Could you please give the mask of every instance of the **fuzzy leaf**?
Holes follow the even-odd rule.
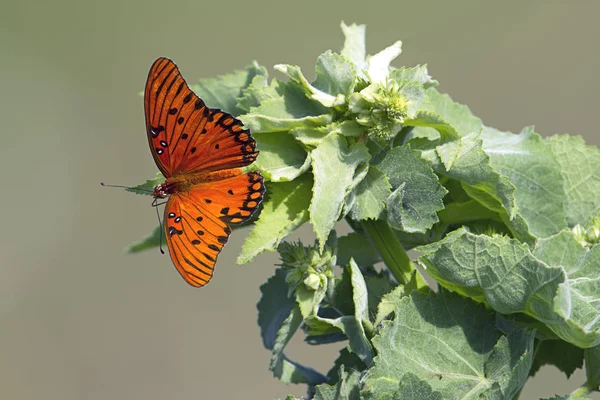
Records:
[[[324,126],[332,121],[332,116],[327,114],[327,109],[323,107],[318,103],[307,98],[304,93],[303,89],[297,84],[293,82],[289,82],[285,84],[281,84],[281,95],[277,97],[264,100],[258,107],[251,108],[249,112],[239,116],[240,120],[254,133],[261,132],[279,132],[301,127],[315,127]]]
[[[386,80],[389,74],[390,64],[402,51],[402,41],[397,41],[397,42],[374,55],[367,57],[367,73],[370,79],[371,83],[385,83]]]
[[[600,344],[600,246],[595,246],[589,250],[583,249],[569,231],[538,242],[538,246],[532,254],[528,246],[515,240],[500,236],[475,235],[460,229],[451,233],[440,242],[419,248],[424,255],[419,259],[427,266],[427,271],[440,285],[479,301],[484,301],[497,311],[504,314],[525,313],[542,322],[559,337],[579,347],[590,347]]]
[[[299,310],[296,306],[293,298],[289,298],[287,294],[288,288],[285,278],[285,272],[280,269],[260,288],[262,296],[257,306],[259,313],[258,320],[264,345],[268,349],[273,351],[270,368],[274,375],[284,383],[306,383],[312,386],[327,381],[326,377],[311,368],[302,365],[287,358],[283,352],[284,349],[302,322],[302,317]]]
[[[594,146],[586,146],[583,138],[564,135],[551,137],[548,142],[550,148],[561,168],[564,188],[564,208],[569,226],[586,223],[598,214],[600,210],[600,151]]]
[[[345,197],[352,188],[355,173],[359,164],[366,162],[370,158],[367,148],[361,142],[349,146],[345,138],[337,133],[325,138],[319,146],[311,152],[312,164],[315,183],[313,189],[313,196],[310,207],[310,219],[320,244],[321,250],[341,212]]]
[[[547,237],[558,232],[567,226],[564,208],[565,193],[563,187],[563,179],[560,165],[556,160],[549,145],[531,129],[525,129],[518,135],[507,132],[501,132],[486,127],[482,133],[483,149],[490,158],[490,164],[495,171],[508,178],[510,182],[515,188],[514,194],[520,215],[526,224],[531,234],[537,237]]]
[[[338,358],[334,361],[334,366],[328,371],[327,375],[329,384],[335,384],[341,380],[341,369],[343,366],[347,377],[354,375],[357,380],[361,377],[361,372],[367,368],[363,362],[354,354],[350,352],[346,347],[340,350]]]
[[[388,216],[388,221],[394,228],[408,232],[424,232],[432,227],[438,220],[436,212],[444,208],[442,199],[447,192],[439,183],[438,179],[431,169],[427,162],[420,158],[419,152],[411,150],[409,146],[399,146],[388,152],[384,158],[373,164],[387,176],[394,192],[387,198]]]
[[[321,91],[329,94],[333,96],[343,95],[345,97],[352,93],[356,79],[356,73],[352,64],[345,58],[328,50],[328,51],[320,55],[317,61],[315,70],[316,78],[312,85]]]
[[[244,244],[241,252],[237,260],[240,264],[248,262],[264,251],[275,251],[280,242],[290,233],[309,220],[308,209],[311,195],[312,181],[310,174],[305,174],[291,182],[267,183],[268,195],[267,200],[263,202],[263,207],[260,215]]]
[[[409,295],[411,291],[417,289],[417,271],[414,269],[410,281],[405,285],[400,285],[396,287],[391,291],[380,297],[381,300],[377,306],[377,311],[375,321],[375,325],[381,324],[384,320],[386,318],[395,311],[400,299]]]
[[[243,90],[250,85],[255,76],[266,76],[267,73],[265,68],[255,62],[242,71],[235,71],[229,74],[223,75],[216,78],[205,78],[201,79],[195,84],[191,85],[191,89],[210,107],[215,108],[219,108],[235,116],[242,114],[243,110],[237,107],[237,98],[241,96]]]
[[[237,100],[237,108],[246,113],[250,111],[251,108],[259,106],[263,101],[280,97],[279,88],[281,82],[275,79],[269,85],[267,74],[263,75],[258,75],[253,78],[249,86],[243,89],[241,95]]]
[[[335,386],[327,385],[317,385],[314,400],[360,400],[359,390],[360,374],[355,371],[346,372],[343,364],[338,371],[340,375],[338,380],[335,384]]]
[[[293,137],[286,133],[255,133],[253,136],[257,143],[257,147],[260,152],[260,154],[253,166],[259,169],[267,180],[273,182],[292,181],[309,169],[310,165],[310,159],[307,153],[302,147]]]
[[[347,268],[350,280],[352,291],[352,297],[354,314],[340,317],[334,319],[330,318],[324,318],[316,316],[308,319],[305,322],[313,329],[319,329],[325,332],[335,327],[347,336],[349,341],[348,348],[353,354],[357,355],[364,364],[370,365],[373,357],[371,345],[367,337],[364,329],[363,322],[369,323],[368,312],[368,297],[366,284],[361,272],[354,260],[350,260],[349,266]]]
[[[568,379],[577,368],[581,368],[583,363],[584,350],[569,343],[561,340],[543,340],[537,346],[535,358],[529,375],[533,376],[543,365],[552,365],[563,372]]]
[[[413,119],[407,119],[403,124],[407,126],[422,127],[433,128],[438,132],[442,142],[446,142],[456,140],[460,138],[460,134],[456,128],[438,114],[431,111],[421,111]],[[451,157],[442,160],[447,167],[451,167],[453,159]]]
[[[457,180],[462,183],[462,187],[469,196],[475,199],[488,208],[506,216],[507,221],[513,219],[516,212],[515,187],[509,180],[491,167],[489,157],[483,149],[483,144],[478,135],[469,135],[458,141],[436,147],[436,153],[443,158],[445,153],[457,155],[450,170],[441,169],[440,173]]]
[[[332,134],[339,134],[346,137],[355,137],[365,133],[365,129],[354,121],[343,121],[341,122],[335,122],[323,127],[301,127],[294,129],[289,132],[295,139],[303,144],[308,148],[313,148],[318,146],[324,138]]]
[[[394,399],[408,399],[431,400],[442,400],[442,396],[440,392],[432,390],[431,386],[426,382],[420,379],[414,374],[410,372],[407,372],[402,379],[400,384],[400,388],[394,395]]]
[[[350,211],[350,215],[354,220],[373,219],[377,219],[385,208],[387,199],[391,194],[391,186],[386,175],[374,166],[370,166],[367,174],[363,180],[359,183],[352,193],[354,200]]]
[[[425,89],[439,85],[437,81],[432,79],[427,70],[427,65],[419,65],[411,68],[405,67],[401,67],[397,69],[390,71],[390,78],[400,83],[405,82],[416,82],[423,86]]]
[[[307,97],[312,99],[326,107],[342,106],[345,102],[345,94],[332,94],[316,87],[309,83],[302,73],[300,67],[286,64],[279,64],[274,66],[274,68],[286,74],[290,79],[298,84],[304,91]],[[324,71],[316,70],[321,76],[318,75],[317,78],[322,80],[326,79],[330,80],[326,85],[325,82],[321,82],[326,89],[336,90],[335,86],[331,87],[333,82],[330,81],[337,78],[343,81],[349,79],[346,76],[345,68],[338,64],[339,71],[335,71],[340,74],[340,76],[324,78]],[[351,69],[351,65],[345,61],[340,57],[341,61],[345,62],[347,67]],[[341,82],[339,83],[335,83],[336,86],[345,85],[345,83]]]
[[[473,115],[468,107],[459,103],[454,102],[448,94],[442,94],[434,88],[431,88],[426,91],[427,98],[431,104],[435,112],[450,124],[463,136],[474,133],[477,134],[481,132],[483,127],[482,121],[477,117]]]
[[[366,55],[366,48],[365,39],[366,25],[359,25],[355,24],[347,25],[343,22],[341,24],[341,28],[345,37],[345,40],[341,55],[351,61],[354,65],[357,71],[361,71],[365,63]]]
[[[374,360],[374,367],[370,369],[364,379],[365,387],[363,394],[365,399],[398,398],[393,396],[408,373],[415,374],[424,383],[430,386],[431,390],[442,393],[444,398],[511,398],[525,382],[532,355],[533,331],[518,331],[508,336],[502,336],[495,330],[494,317],[482,306],[460,296],[446,292],[424,295],[413,291],[412,296],[402,298],[398,301],[394,320],[385,322],[380,334],[372,339],[378,355]]]

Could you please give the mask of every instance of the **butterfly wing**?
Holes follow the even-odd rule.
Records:
[[[256,170],[235,177],[209,182],[196,186],[189,191],[176,193],[171,195],[165,208],[164,228],[171,259],[182,276],[190,285],[198,287],[206,284],[212,277],[217,257],[232,231],[228,224],[245,222],[259,206],[264,192],[263,178]]]
[[[181,75],[176,65],[168,58],[158,58],[152,66],[147,79],[144,98],[147,134],[151,152],[158,167],[165,177],[188,173],[209,172],[240,167],[251,164],[259,153],[255,149],[256,143],[248,131],[243,128],[241,122],[222,110],[208,108],[201,99],[194,94]]]

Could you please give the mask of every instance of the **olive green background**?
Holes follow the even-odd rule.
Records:
[[[188,288],[166,257],[153,250],[139,255],[123,255],[122,247],[148,233],[157,222],[150,198],[99,187],[99,181],[132,185],[153,176],[156,170],[146,144],[142,99],[139,95],[152,61],[162,55],[176,60],[188,82],[241,68],[254,59],[271,68],[274,63],[299,64],[310,77],[317,56],[326,49],[340,50],[343,40],[339,21],[366,23],[368,52],[373,53],[401,38],[405,49],[395,66],[428,63],[432,75],[441,82],[440,89],[468,106],[489,125],[513,132],[533,123],[541,134],[565,133],[582,134],[590,143],[600,144],[597,128],[600,55],[598,51],[600,3],[589,1],[436,1],[211,1],[0,1],[0,165],[3,173],[2,226],[0,233],[0,399],[270,399],[291,393],[301,396],[305,388],[280,384],[268,370],[269,353],[263,349],[256,322],[258,287],[272,274],[277,257],[265,254],[249,265],[238,266],[234,263],[246,232],[236,232],[222,253],[213,281],[203,289]],[[584,381],[581,370],[568,382],[553,368],[546,368],[523,390],[523,400],[570,392]],[[304,345],[298,334],[288,354],[326,373],[341,344],[318,348]],[[309,227],[301,235],[312,241]]]

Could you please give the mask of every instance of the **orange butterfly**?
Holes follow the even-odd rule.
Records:
[[[153,193],[155,199],[169,197],[164,210],[164,230],[170,255],[175,266],[186,282],[195,287],[203,286],[211,279],[217,257],[231,233],[230,225],[247,221],[256,210],[262,200],[264,190],[263,177],[258,171],[244,172],[240,167],[252,164],[259,152],[255,150],[256,143],[249,131],[242,128],[242,123],[231,115],[219,109],[211,109],[191,91],[174,63],[166,58],[158,58],[152,66],[147,79],[144,99],[147,133],[150,149],[158,168],[166,178],[165,182],[156,186]]]

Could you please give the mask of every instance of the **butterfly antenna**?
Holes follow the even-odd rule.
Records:
[[[113,185],[105,184],[104,182],[100,182],[101,186],[106,187],[111,187],[127,189],[132,190],[141,191],[150,193],[154,193],[153,192],[152,190],[143,189],[141,188],[131,187],[120,185]]]
[[[158,208],[157,198],[155,198],[152,204],[154,208],[155,207],[157,215],[157,218],[159,222],[160,231],[159,242],[159,247],[161,254],[165,254],[164,250],[162,248],[163,228],[163,227]]]

